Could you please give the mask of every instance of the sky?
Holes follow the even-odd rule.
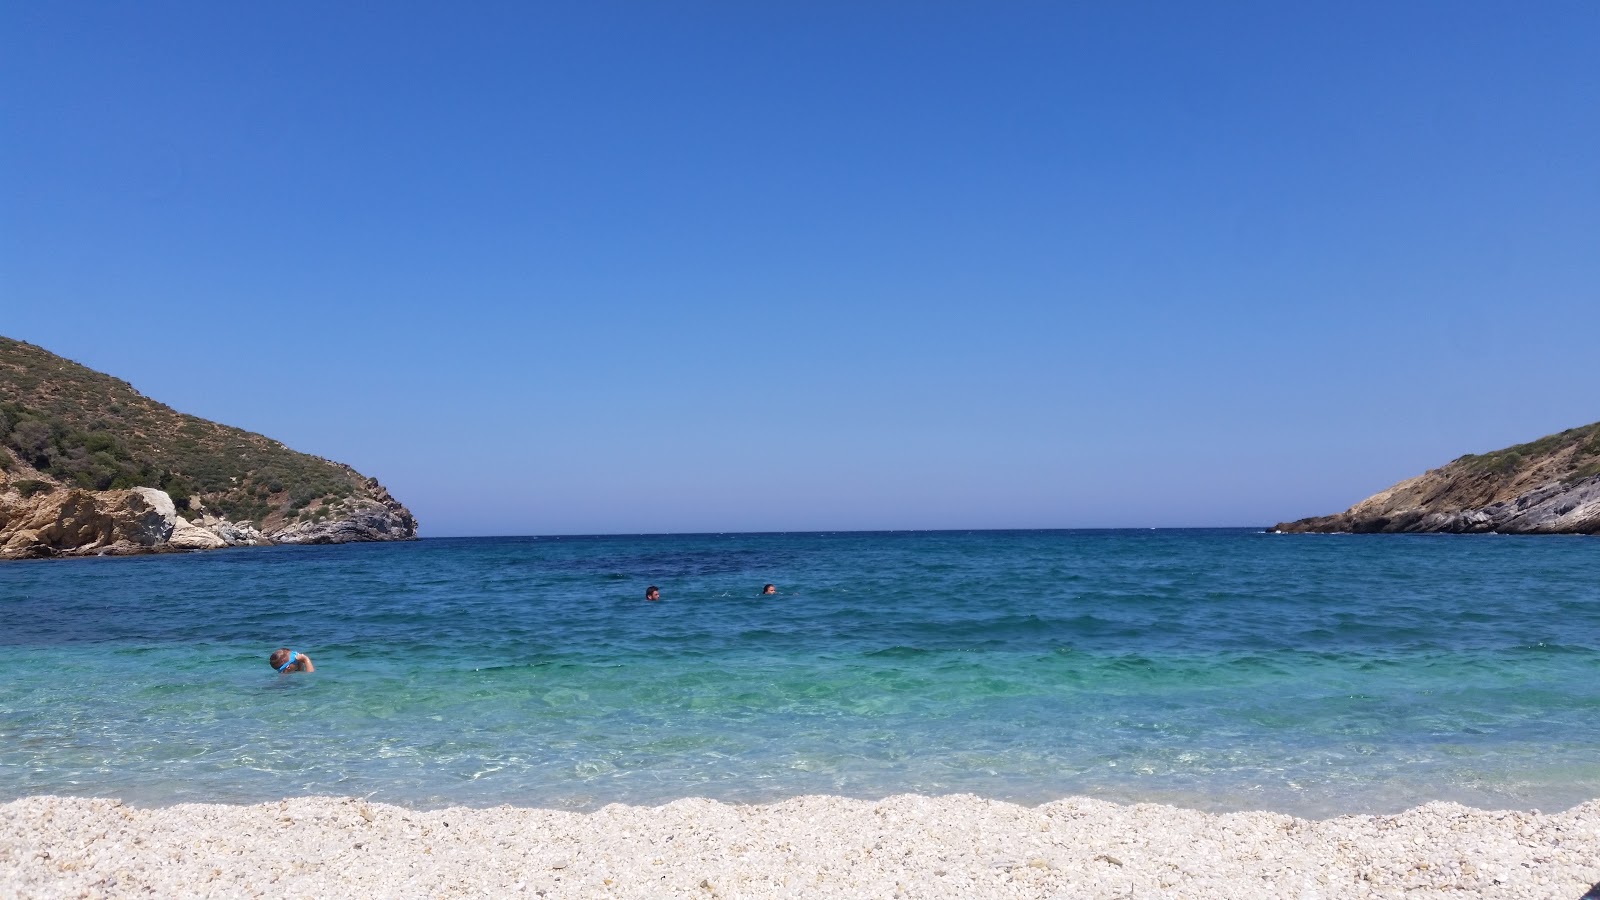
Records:
[[[1393,483],[1449,461],[1600,419],[1600,3],[1539,3],[619,3],[0,3],[0,332],[118,376],[178,410],[252,430],[376,476],[418,515],[423,536],[887,529],[1251,526],[1337,511]]]

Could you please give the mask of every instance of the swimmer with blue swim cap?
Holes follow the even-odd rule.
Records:
[[[281,674],[288,674],[296,672],[304,672],[309,673],[314,671],[314,666],[309,656],[284,647],[273,651],[269,658],[269,664]]]

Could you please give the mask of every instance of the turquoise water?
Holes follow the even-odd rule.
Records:
[[[649,536],[432,540],[404,544],[241,549],[193,555],[10,563],[0,567],[0,800],[42,793],[112,796],[147,804],[199,801],[252,802],[304,794],[355,795],[418,806],[510,804],[588,809],[610,802],[657,803],[688,795],[757,802],[816,792],[864,797],[965,792],[1032,804],[1070,795],[1177,803],[1211,810],[1272,809],[1310,815],[1396,810],[1437,798],[1491,807],[1559,809],[1600,794],[1600,539],[1487,536],[1288,536],[1238,530]],[[279,678],[265,659],[280,644],[312,654],[317,673]],[[641,600],[650,583],[662,586],[663,603]]]

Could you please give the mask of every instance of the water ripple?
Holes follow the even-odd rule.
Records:
[[[1394,809],[1430,799],[1552,808],[1600,795],[1600,542],[1375,536],[1335,541],[1234,531],[741,535],[445,540],[394,545],[262,548],[190,556],[7,564],[0,574],[0,799],[46,792],[119,796],[145,802],[258,801],[294,793],[342,792],[419,805],[517,803],[587,809],[611,801],[655,803],[691,794],[752,802],[808,793],[970,792],[1031,803],[1073,794],[1229,809],[1268,807],[1309,814]],[[280,679],[264,664],[267,651],[282,644],[314,654],[316,675]],[[643,603],[643,585],[661,584],[664,602]]]

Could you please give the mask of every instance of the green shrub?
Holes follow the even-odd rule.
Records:
[[[143,485],[167,487],[177,503],[187,494],[194,509],[203,504],[234,520],[255,521],[297,503],[295,509],[313,508],[318,499],[347,497],[367,490],[360,475],[340,465],[293,451],[266,437],[185,415],[138,394],[127,382],[93,371],[28,344],[0,336],[0,448],[0,468],[14,469],[21,460],[69,485],[124,488]]]

